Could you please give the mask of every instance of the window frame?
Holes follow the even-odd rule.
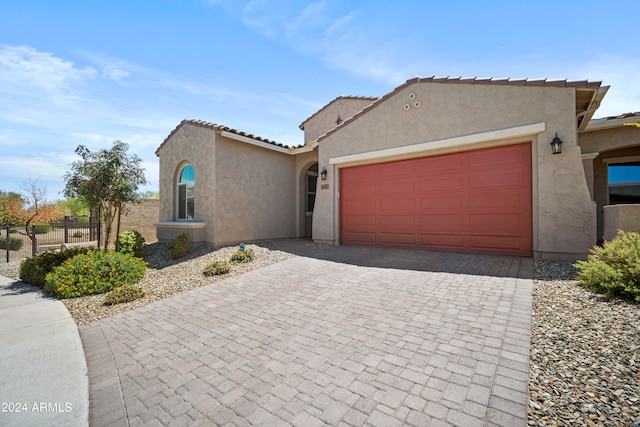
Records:
[[[193,166],[189,163],[182,165],[176,184],[176,220],[181,221],[195,221],[195,172]],[[183,179],[183,176],[187,168],[191,168],[191,174],[194,179]]]

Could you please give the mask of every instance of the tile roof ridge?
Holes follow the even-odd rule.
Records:
[[[426,77],[416,76],[409,79],[403,84],[397,87],[396,90],[415,83],[424,83],[428,82],[439,83],[482,84],[496,84],[505,85],[528,86],[542,86],[565,87],[587,87],[592,88],[601,86],[602,81],[589,81],[588,79],[580,80],[557,79],[539,78],[515,78],[505,77],[501,78],[485,77],[456,77],[444,76],[436,77],[435,75]]]
[[[640,111],[636,111],[638,112],[628,112],[617,115],[603,117],[593,120],[606,120],[604,121],[611,120],[622,119],[636,117],[640,117]]]
[[[160,150],[178,131],[183,125],[188,124],[195,126],[212,130],[218,132],[227,132],[231,133],[275,146],[292,150],[296,148],[302,147],[305,145],[290,146],[259,136],[223,125],[214,123],[199,119],[188,117],[181,121],[176,127],[163,141],[156,151],[156,155],[158,155]]]

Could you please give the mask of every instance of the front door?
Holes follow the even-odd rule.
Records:
[[[318,164],[314,163],[307,171],[305,177],[305,233],[304,237],[312,237],[312,226],[313,212],[315,204],[317,186],[318,176]]]

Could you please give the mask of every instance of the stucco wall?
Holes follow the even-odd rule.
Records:
[[[171,221],[176,220],[176,183],[182,166],[188,164],[193,165],[195,177],[195,219],[205,221],[212,205],[211,195],[215,188],[215,176],[210,165],[214,163],[215,149],[215,139],[216,133],[210,130],[191,125],[186,123],[162,148],[159,153],[160,173],[160,221]]]
[[[604,206],[604,239],[608,241],[612,240],[616,237],[618,229],[625,231],[634,231],[640,233],[640,204],[629,204],[623,205]]]
[[[215,171],[217,184],[214,207],[214,226],[215,244],[276,238],[296,237],[296,160],[293,156],[218,136],[216,143],[216,156],[214,165],[211,169]]]
[[[374,100],[365,98],[364,99],[352,98],[339,98],[326,105],[320,113],[313,116],[304,124],[304,138],[305,144],[314,140],[336,126],[336,121],[339,115],[343,121],[374,102]]]
[[[611,158],[640,155],[640,130],[634,127],[622,126],[619,127],[579,133],[579,143],[583,154],[598,153],[597,157],[585,161],[586,179],[591,181],[587,183],[592,187],[593,199],[597,204],[597,233],[598,239],[606,238],[604,222],[604,207],[608,205],[608,177],[606,160]]]
[[[640,145],[640,129],[630,126],[622,126],[614,128],[579,133],[579,143],[582,148],[583,153],[608,151],[621,148]]]
[[[160,150],[160,192],[159,223],[157,227],[157,235],[160,240],[170,239],[186,231],[195,243],[204,242],[215,245],[244,241],[296,237],[297,229],[296,157],[221,136],[215,130],[184,124]],[[195,221],[178,221],[176,217],[176,184],[181,168],[186,164],[192,164],[195,176]]]
[[[533,198],[533,248],[536,256],[555,258],[582,257],[595,242],[595,211],[584,176],[580,149],[577,145],[574,89],[561,87],[535,87],[464,84],[416,83],[400,90],[368,112],[320,141],[319,150],[319,168],[325,166],[330,172],[326,183],[330,184],[330,190],[319,191],[314,219],[314,240],[339,242],[338,179],[340,165],[330,166],[330,158],[416,144],[441,141],[450,138],[500,130],[538,123],[544,123],[544,130],[527,138],[511,141],[495,141],[496,145],[505,143],[532,140]],[[562,155],[552,155],[549,143],[557,133],[564,142]],[[441,148],[437,152],[421,154],[428,155],[443,153]],[[421,103],[418,109],[415,105],[416,100]],[[466,147],[458,147],[451,150],[462,150]]]

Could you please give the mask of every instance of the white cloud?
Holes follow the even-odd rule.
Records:
[[[402,57],[407,50],[407,39],[378,34],[376,25],[359,23],[360,16],[357,10],[345,12],[343,5],[327,0],[307,4],[294,1],[252,0],[246,4],[243,13],[243,23],[269,39],[282,40],[289,44],[294,50],[320,59],[331,68],[382,83],[394,85],[399,84],[415,73],[417,62]]]
[[[93,67],[78,68],[72,63],[56,57],[50,53],[40,52],[30,46],[6,46],[0,49],[0,96],[6,100],[11,99],[11,103],[39,103],[46,102],[58,106],[75,106],[78,97],[77,86],[96,77],[97,73]]]

